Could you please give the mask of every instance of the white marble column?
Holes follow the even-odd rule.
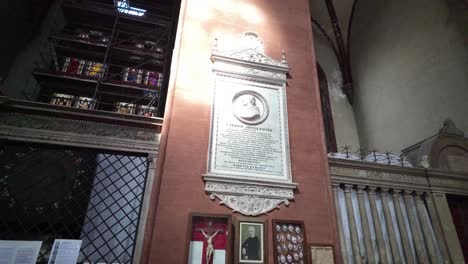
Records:
[[[382,189],[381,195],[382,199],[382,204],[384,213],[389,237],[392,256],[393,262],[398,264],[403,262],[402,261],[397,242],[396,233],[392,221],[389,204],[389,197],[388,199],[389,194],[387,189]]]
[[[342,191],[338,184],[332,184],[333,193],[334,193],[335,204],[337,219],[338,228],[340,243],[342,259],[343,263],[347,263],[348,259],[348,254],[345,243],[344,229],[343,226],[343,218],[341,212],[339,198],[339,192],[341,192]]]
[[[387,264],[388,262],[387,254],[384,240],[383,238],[382,227],[380,219],[377,208],[376,193],[375,194],[376,188],[374,187],[369,187],[368,189],[369,199],[372,217],[374,225],[375,232],[377,243],[378,250],[379,254],[379,260],[381,264]]]
[[[425,206],[421,196],[424,194],[416,192],[415,197],[416,206],[418,214],[419,221],[421,224],[424,240],[428,250],[428,255],[430,259],[431,263],[435,264],[438,263],[437,250],[435,243],[431,234],[430,227],[428,221],[426,220],[425,213]]]
[[[442,224],[442,230],[444,235],[451,261],[456,264],[460,263],[464,263],[463,251],[462,251],[457,234],[453,221],[452,216],[449,209],[446,197],[444,193],[433,193],[433,197],[434,203],[439,219]]]
[[[367,259],[366,263],[376,263],[376,260],[372,245],[372,241],[369,223],[368,221],[365,203],[364,192],[365,194],[365,186],[359,186],[358,184],[357,189],[357,195],[359,207],[360,216],[363,233]]]
[[[419,223],[417,219],[414,211],[414,207],[412,202],[413,196],[408,192],[404,190],[403,195],[406,207],[413,238],[414,243],[416,251],[418,263],[430,263],[428,258],[427,253],[421,233],[419,226]]]
[[[447,244],[444,237],[438,215],[433,202],[432,194],[428,193],[425,197],[427,207],[431,221],[433,227],[437,242],[444,260],[444,264],[449,264],[450,262],[450,257],[448,253]]]
[[[393,203],[395,208],[397,219],[403,250],[405,255],[405,259],[407,264],[413,264],[415,259],[412,251],[410,242],[404,219],[404,217],[402,207],[400,201],[400,192],[397,190],[393,190],[393,194],[392,195],[393,199]]]
[[[351,196],[352,188],[354,186],[346,184],[344,187],[345,198],[346,202],[347,212],[351,237],[352,251],[355,263],[356,264],[361,264],[361,259],[359,246],[358,233],[353,207],[352,202],[352,194]]]

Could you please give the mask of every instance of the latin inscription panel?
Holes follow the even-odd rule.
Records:
[[[211,143],[214,156],[212,163],[212,171],[222,173],[268,177],[283,179],[287,177],[286,166],[284,123],[281,108],[283,104],[279,87],[257,86],[241,83],[231,82],[225,79],[218,80],[216,85],[215,98],[214,127],[213,131],[215,140]]]

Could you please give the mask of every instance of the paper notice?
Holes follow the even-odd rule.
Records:
[[[203,254],[203,242],[201,241],[191,241],[190,243],[189,260],[189,264],[202,264]]]
[[[41,241],[18,241],[0,240],[0,264],[35,264],[37,260],[38,256],[42,243]]]
[[[214,264],[225,264],[226,262],[226,251],[224,250],[214,250],[213,263]]]
[[[82,241],[78,240],[56,239],[53,245],[48,264],[76,264],[77,260],[80,250]]]

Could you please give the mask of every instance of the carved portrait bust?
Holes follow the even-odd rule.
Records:
[[[241,122],[248,125],[256,125],[260,124],[264,122],[268,116],[269,112],[268,105],[266,101],[263,96],[258,93],[254,91],[245,90],[238,93],[234,96],[232,101],[233,109],[233,113],[236,118]]]

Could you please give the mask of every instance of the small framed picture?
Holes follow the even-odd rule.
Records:
[[[309,244],[310,251],[312,262],[312,264],[334,264],[334,256],[333,245],[327,244]]]
[[[243,218],[241,219],[236,219],[236,233],[235,246],[236,250],[235,254],[236,263],[259,263],[266,264],[267,262],[265,253],[267,248],[266,243],[266,221],[260,221],[257,219]]]

